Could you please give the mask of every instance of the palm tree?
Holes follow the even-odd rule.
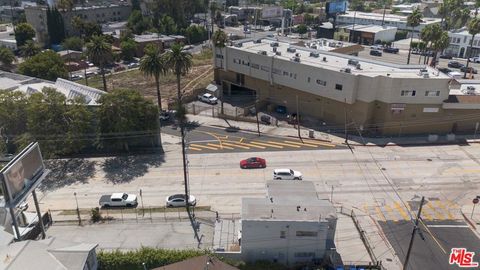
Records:
[[[469,34],[473,35],[472,36],[470,43],[468,55],[467,62],[464,73],[464,79],[466,78],[466,74],[468,69],[469,63],[472,56],[473,46],[473,42],[476,34],[480,33],[480,19],[478,18],[474,18],[469,22],[468,27]]]
[[[448,33],[447,31],[443,31],[439,34],[441,35],[435,40],[433,47],[435,51],[435,55],[432,60],[431,65],[431,66],[435,67],[438,61],[438,54],[444,50],[448,47],[450,43]]]
[[[188,52],[183,50],[183,46],[177,43],[172,46],[170,50],[165,53],[165,61],[167,68],[173,72],[176,76],[177,80],[177,112],[176,117],[180,124],[182,149],[184,180],[185,196],[188,202],[188,188],[187,165],[185,149],[185,129],[184,125],[185,121],[185,109],[182,103],[181,86],[181,76],[186,74],[192,66],[192,55]],[[189,212],[189,205],[187,202],[186,207],[188,214]]]
[[[87,50],[87,55],[90,61],[100,68],[100,71],[102,76],[104,91],[107,91],[107,85],[105,75],[105,71],[106,65],[112,61],[113,57],[112,49],[111,44],[107,42],[104,36],[92,36],[91,41],[86,44]]]
[[[215,1],[211,1],[209,8],[210,12],[211,26],[211,32],[213,35],[214,31],[214,26],[215,14],[218,9],[217,3]]]
[[[20,47],[20,53],[23,57],[28,58],[33,56],[41,52],[41,48],[32,40],[28,40],[24,45]]]
[[[219,49],[221,54],[223,55],[223,49],[226,45],[226,43],[228,40],[227,36],[225,32],[221,30],[217,30],[213,35],[212,38],[214,49],[214,61],[216,61],[216,56],[215,56],[217,52],[217,48]],[[221,61],[221,66],[223,69],[223,58]]]
[[[140,60],[140,71],[142,71],[145,76],[150,76],[154,77],[156,85],[158,106],[160,111],[162,111],[161,94],[160,89],[160,75],[166,73],[166,69],[162,52],[159,47],[152,44],[151,46],[147,46],[144,51],[145,52],[144,56]]]
[[[422,20],[423,15],[422,14],[418,8],[417,8],[408,16],[407,21],[407,25],[411,27],[412,27],[412,29],[410,33],[411,37],[410,43],[408,56],[407,60],[407,64],[411,63],[410,62],[411,50],[411,44],[413,40],[413,34],[414,28],[420,24]]]

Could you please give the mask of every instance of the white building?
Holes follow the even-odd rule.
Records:
[[[397,31],[396,27],[389,26],[369,25],[350,25],[345,27],[344,27],[350,34],[351,38],[351,42],[356,43],[367,45],[372,45],[377,41],[381,41],[390,42],[395,40],[395,36]]]
[[[330,202],[318,198],[313,182],[305,181],[277,181],[267,181],[267,196],[263,198],[243,198],[242,205],[240,248],[239,256],[243,260],[249,262],[264,260],[276,262],[291,266],[300,263],[320,262],[334,250],[334,241],[337,218],[336,210]]]
[[[449,54],[455,57],[466,58],[470,57],[470,43],[473,36],[465,29],[461,29],[457,31],[449,31],[448,36],[449,34],[450,43],[449,47],[445,50],[445,54]],[[471,57],[480,55],[480,35],[476,35],[473,42],[472,51]]]
[[[348,11],[344,14],[339,14],[336,21],[338,25],[351,25],[355,23],[357,25],[383,25],[392,27],[396,27],[397,29],[402,30],[410,31],[412,29],[407,24],[407,16],[398,15],[392,14],[385,14],[385,17],[384,14],[360,12]],[[433,24],[438,24],[442,21],[440,18],[423,18],[421,24],[413,29],[417,32],[420,32],[426,25]]]

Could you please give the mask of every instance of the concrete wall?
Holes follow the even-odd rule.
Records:
[[[333,242],[333,238],[327,239],[332,236],[329,230],[329,224],[326,220],[321,222],[315,221],[286,221],[264,220],[242,220],[242,229],[241,250],[243,259],[246,261],[267,260],[274,261],[287,265],[293,265],[298,262],[309,262],[313,259],[322,259],[325,254],[328,240]],[[315,232],[317,236],[297,236],[297,231]],[[280,237],[284,235],[284,238]]]

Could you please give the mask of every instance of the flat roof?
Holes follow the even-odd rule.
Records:
[[[347,25],[349,26],[341,27],[349,30],[358,31],[372,33],[378,33],[383,31],[396,30],[397,30],[397,27],[386,26],[374,25]]]
[[[459,80],[460,86],[460,88],[452,88],[449,93],[450,95],[465,96],[480,96],[480,81],[473,81],[469,82],[468,80]]]
[[[300,58],[300,64],[302,64],[339,72],[345,72],[346,67],[350,69],[351,74],[356,75],[360,75],[372,77],[380,76],[384,76],[396,78],[424,78],[420,71],[424,69],[424,73],[428,73],[429,79],[451,79],[447,75],[427,65],[401,65],[389,63],[363,58],[337,53],[297,46],[287,42],[282,41],[277,41],[271,38],[263,38],[259,44],[252,39],[245,39],[234,42],[234,44],[242,43],[242,47],[228,46],[228,48],[242,51],[254,54],[259,54],[264,51],[271,57],[288,61],[291,61],[297,54]],[[275,55],[270,44],[276,42],[278,42],[277,52],[281,52],[281,55]],[[356,60],[360,65],[360,70],[353,65],[349,65],[349,60]],[[287,49],[291,47],[297,50],[294,52],[288,52]],[[312,52],[318,54],[318,57],[309,56]],[[323,61],[324,57],[326,61]]]
[[[347,11],[346,13],[337,15],[340,17],[354,17],[354,15],[356,19],[362,19],[379,20],[383,20],[383,13],[381,14],[376,13],[358,12],[357,10],[356,15],[354,11]],[[385,14],[385,21],[388,21],[407,22],[407,16],[398,15],[394,14]],[[432,18],[424,17],[421,24],[440,23],[442,19],[438,18]]]

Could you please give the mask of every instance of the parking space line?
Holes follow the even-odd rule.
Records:
[[[190,144],[190,146],[192,146],[196,148],[203,148],[213,150],[218,150],[218,148],[215,148],[210,146],[195,144]]]
[[[248,147],[240,145],[235,144],[228,142],[222,142],[222,145],[225,145],[233,147],[237,147],[243,149],[250,149],[250,147]]]
[[[256,145],[248,143],[243,142],[239,144],[244,145],[248,147],[252,147],[262,149],[266,149],[266,147],[258,145]]]
[[[207,144],[208,146],[217,147],[221,149],[226,149],[233,150],[234,148],[222,145],[210,143]]]
[[[253,141],[249,142],[252,144],[258,144],[258,145],[270,147],[280,149],[284,149],[282,148],[284,147],[275,145],[264,143]]]
[[[187,149],[197,151],[202,151],[202,149],[194,147],[190,147]]]
[[[296,148],[300,148],[302,146],[295,145],[284,143],[272,141],[268,141],[268,143],[279,145],[284,146]]]
[[[394,206],[396,209],[400,214],[406,221],[410,220],[410,218],[408,214],[406,212],[398,202],[396,202],[395,201]]]
[[[288,141],[283,141],[285,142],[294,144],[302,146],[307,146],[316,148],[319,146],[312,144],[304,143],[300,142]]]

